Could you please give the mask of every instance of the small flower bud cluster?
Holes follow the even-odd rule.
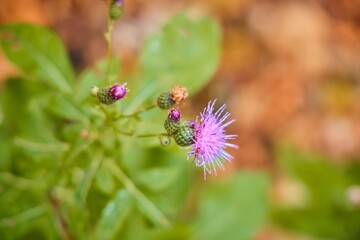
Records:
[[[188,146],[192,144],[193,142],[193,129],[189,123],[187,122],[182,122],[180,121],[180,117],[181,115],[179,110],[177,109],[171,109],[169,113],[167,118],[165,121],[164,126],[170,136],[174,138],[175,142],[180,146]]]
[[[100,102],[104,104],[109,105],[125,97],[125,96],[129,91],[126,87],[125,88],[126,84],[121,84],[115,83],[114,85],[105,87],[103,88],[99,88],[95,86],[91,88],[91,94],[92,96],[97,98]]]
[[[169,135],[174,138],[175,142],[180,146],[190,146],[193,142],[193,131],[194,131],[192,126],[186,122],[181,122],[180,120],[181,114],[179,110],[180,109],[172,108],[175,104],[179,104],[180,103],[187,98],[188,94],[187,89],[181,86],[174,86],[171,91],[161,93],[157,99],[157,104],[159,108],[165,110],[170,109],[168,116],[164,123],[164,127]]]

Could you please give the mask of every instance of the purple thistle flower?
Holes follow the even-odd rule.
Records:
[[[201,118],[199,123],[195,122],[193,144],[188,147],[192,149],[188,153],[188,160],[192,155],[196,165],[196,166],[203,167],[204,171],[204,179],[206,179],[206,173],[211,174],[211,169],[213,169],[216,176],[216,167],[219,167],[224,170],[223,162],[226,161],[231,162],[232,156],[224,150],[227,147],[238,149],[238,146],[227,142],[227,140],[235,139],[238,135],[226,135],[225,128],[236,120],[224,121],[231,115],[227,112],[223,114],[223,113],[226,108],[225,104],[220,107],[215,113],[213,113],[216,100],[208,102],[208,105],[200,115]]]
[[[124,84],[115,84],[111,87],[109,91],[111,98],[115,100],[119,100],[121,99],[127,94],[128,90],[125,86],[126,84],[126,83]]]
[[[174,108],[172,109],[171,109],[168,115],[168,118],[173,121],[179,121],[181,116],[181,114],[179,110],[180,109],[176,109]]]

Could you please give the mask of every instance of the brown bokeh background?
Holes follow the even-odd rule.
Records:
[[[197,95],[190,99],[199,110],[208,99],[217,97],[223,102],[227,102],[233,117],[238,120],[231,127],[239,136],[236,143],[240,146],[239,150],[233,152],[236,162],[233,166],[243,168],[273,168],[273,146],[280,142],[290,142],[303,151],[315,151],[326,155],[333,161],[342,163],[358,159],[360,154],[360,2],[353,0],[302,0],[292,1],[270,0],[195,0],[191,1],[139,0],[127,0],[125,4],[125,15],[116,25],[114,32],[114,51],[121,55],[125,72],[136,71],[138,55],[146,36],[159,30],[162,24],[178,11],[185,11],[195,15],[207,14],[217,19],[222,28],[222,54],[219,67],[210,84]],[[13,22],[31,22],[51,27],[60,35],[68,50],[73,64],[78,72],[95,63],[97,59],[105,57],[106,45],[102,35],[106,27],[106,4],[101,0],[59,0],[0,0],[0,23]],[[17,72],[0,52],[0,82]],[[268,239],[268,229],[258,239]],[[282,239],[279,235],[273,239]]]

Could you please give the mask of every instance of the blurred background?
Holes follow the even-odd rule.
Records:
[[[236,122],[229,127],[229,132],[236,132],[239,136],[235,142],[239,146],[239,150],[229,152],[234,156],[234,163],[225,167],[229,170],[220,174],[225,175],[238,169],[248,169],[268,172],[271,177],[270,188],[268,192],[273,208],[269,213],[271,220],[257,231],[254,240],[281,239],[360,239],[360,192],[359,188],[360,132],[360,0],[300,0],[296,1],[266,0],[194,0],[190,1],[140,0],[125,1],[125,15],[115,25],[113,42],[115,54],[121,55],[123,72],[131,74],[137,70],[139,52],[147,36],[158,31],[170,17],[180,11],[185,11],[192,15],[210,15],[221,25],[222,37],[222,52],[219,66],[210,84],[197,95],[191,97],[186,106],[189,112],[197,113],[209,99],[217,98],[226,103]],[[106,55],[106,44],[102,35],[106,26],[106,7],[102,0],[64,0],[58,1],[36,0],[0,0],[0,23],[27,22],[48,26],[57,32],[68,50],[73,65],[78,73]],[[281,212],[284,208],[302,205],[305,195],[304,184],[316,194],[324,187],[326,196],[335,194],[344,204],[340,206],[336,204],[328,207],[333,215],[326,211],[321,219],[312,216],[312,208],[308,206],[304,214],[293,212]],[[0,84],[18,71],[0,51]],[[283,157],[305,161],[321,156],[321,165],[308,164],[302,169],[279,163]],[[334,233],[329,231],[342,221],[345,227]],[[319,195],[319,205],[323,206],[324,195]],[[333,191],[333,185],[341,185],[340,191]],[[307,220],[306,215],[313,217]],[[278,147],[284,145],[292,147]]]

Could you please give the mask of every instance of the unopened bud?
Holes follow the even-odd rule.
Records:
[[[195,131],[186,123],[181,123],[180,127],[179,128],[173,136],[174,139],[176,143],[180,146],[190,146],[194,141],[194,135],[193,131]]]
[[[174,106],[176,102],[172,99],[172,97],[171,92],[165,92],[161,94],[160,94],[157,100],[157,104],[159,108],[164,109],[164,110],[169,109],[173,106]]]
[[[97,87],[92,87],[91,91],[91,95],[95,97],[102,103],[108,105],[113,103],[125,97],[125,96],[129,90],[125,87],[126,83],[124,84],[117,84],[117,83],[110,87],[105,87],[100,89]]]
[[[124,11],[124,1],[122,0],[112,0],[112,3],[110,4],[109,11],[109,15],[112,20],[116,20],[121,17]]]

